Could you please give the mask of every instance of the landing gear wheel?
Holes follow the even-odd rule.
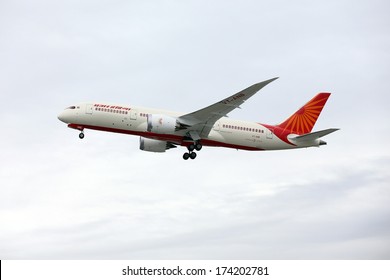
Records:
[[[193,144],[191,144],[187,147],[190,152],[191,152],[195,149],[195,145]]]
[[[202,148],[202,144],[198,143],[195,145],[195,149],[198,151],[200,151]]]
[[[186,153],[183,154],[183,158],[184,160],[188,160],[190,158],[190,154],[186,152]]]
[[[85,135],[84,134],[83,132],[80,132],[79,137],[81,139],[83,139]]]
[[[189,155],[191,159],[195,159],[197,155],[195,152],[193,152]]]

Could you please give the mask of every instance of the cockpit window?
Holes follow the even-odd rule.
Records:
[[[71,106],[67,108],[65,109],[76,109],[76,106]]]

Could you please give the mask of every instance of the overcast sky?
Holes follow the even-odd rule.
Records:
[[[0,259],[390,259],[390,110],[390,32],[389,2],[384,0],[290,1],[158,1],[1,0],[0,5],[0,123],[2,128],[0,174]],[[195,161],[182,161],[183,148],[171,150],[164,154],[147,153],[139,150],[138,137],[86,130],[86,138],[80,141],[77,131],[68,128],[56,118],[64,108],[77,102],[94,101],[146,106],[189,112],[205,107],[253,84],[277,76],[281,78],[267,86],[238,110],[231,113],[229,117],[272,124],[281,122],[318,92],[326,91],[332,94],[314,129],[338,128],[342,130],[323,138],[329,144],[320,148],[270,152],[250,152],[204,147]]]

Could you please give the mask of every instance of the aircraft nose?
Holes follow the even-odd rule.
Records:
[[[57,117],[59,120],[65,123],[66,123],[66,121],[65,112],[61,112]]]

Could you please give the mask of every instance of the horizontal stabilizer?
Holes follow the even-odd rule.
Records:
[[[321,137],[325,136],[338,130],[340,129],[330,128],[332,129],[327,129],[315,132],[297,136],[289,137],[289,141],[290,140],[297,142],[308,142],[313,141]]]

